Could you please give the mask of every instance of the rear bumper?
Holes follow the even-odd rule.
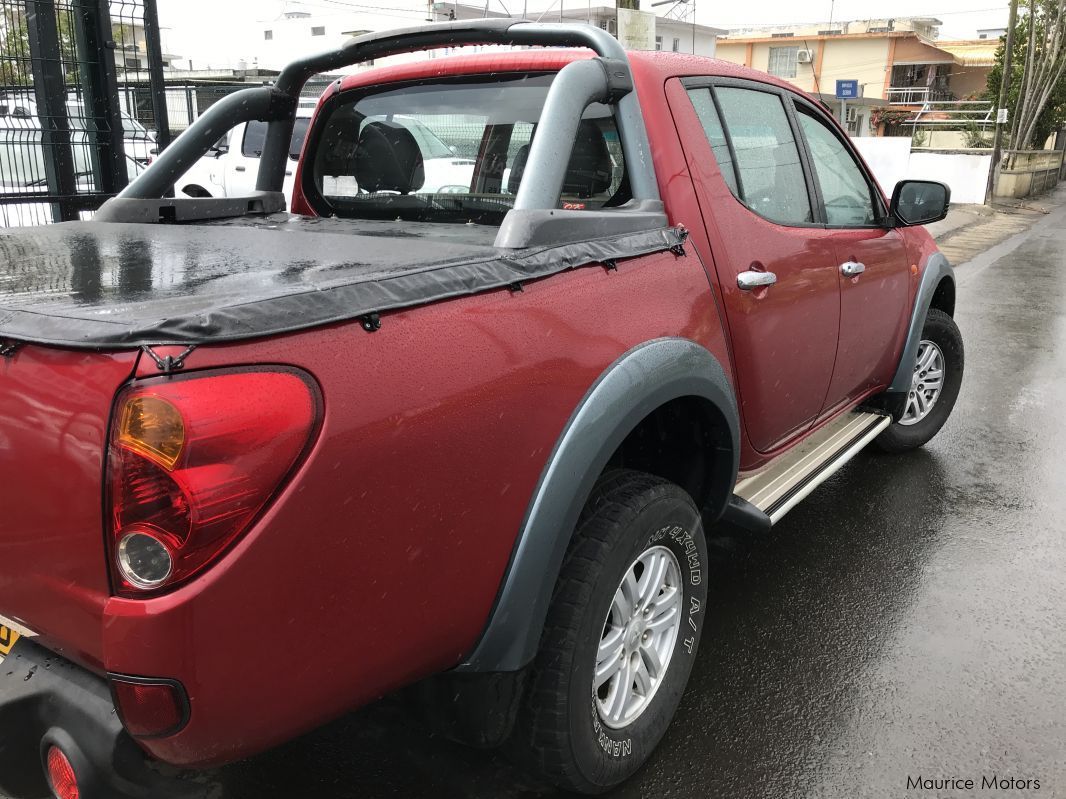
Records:
[[[0,668],[0,793],[14,799],[33,799],[51,794],[44,776],[42,752],[50,745],[58,745],[71,761],[77,776],[82,799],[189,799],[203,795],[204,789],[170,780],[149,768],[144,753],[121,727],[106,680],[54,654],[29,639],[22,638]]]

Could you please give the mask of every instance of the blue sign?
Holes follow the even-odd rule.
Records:
[[[836,80],[836,98],[844,100],[847,99],[856,99],[859,95],[859,85],[857,80],[852,79],[848,80]]]

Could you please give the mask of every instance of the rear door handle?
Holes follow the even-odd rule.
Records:
[[[242,166],[236,166],[235,169],[236,172],[242,172],[240,173],[246,172],[246,167]]]
[[[865,271],[865,266],[862,262],[848,261],[841,265],[840,269],[843,275],[850,277],[858,276]]]
[[[746,271],[737,275],[737,285],[742,290],[748,291],[756,289],[775,285],[777,281],[777,277],[775,273],[762,271]]]

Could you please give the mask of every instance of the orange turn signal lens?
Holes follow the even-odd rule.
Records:
[[[168,401],[152,395],[135,396],[128,401],[123,411],[118,439],[119,443],[153,460],[169,471],[173,468],[181,454],[185,443],[185,425],[180,411]]]

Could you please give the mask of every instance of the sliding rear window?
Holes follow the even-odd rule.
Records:
[[[304,189],[317,213],[342,217],[498,225],[512,207],[520,185],[526,177],[529,152],[554,74],[523,73],[435,80],[343,94],[327,107],[311,135]],[[619,205],[629,199],[623,158],[616,124],[608,106],[596,104],[587,108],[578,132],[558,207],[590,209]]]

